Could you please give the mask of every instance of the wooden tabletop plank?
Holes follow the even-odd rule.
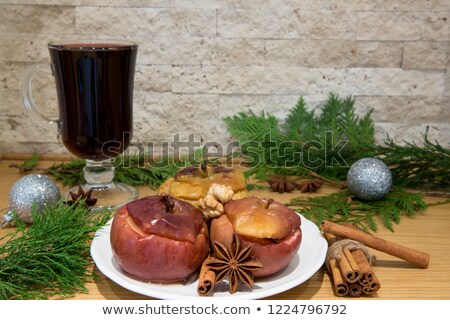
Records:
[[[426,212],[420,213],[414,218],[402,218],[399,225],[394,226],[395,233],[381,227],[375,236],[429,253],[431,257],[429,267],[424,270],[399,259],[377,251],[371,250],[377,257],[377,263],[373,268],[381,283],[381,289],[373,296],[363,299],[450,299],[450,204],[429,207]],[[274,296],[268,297],[268,299],[351,299],[336,297],[333,292],[328,274],[321,267],[309,280],[298,286],[287,291]],[[107,278],[94,266],[94,270],[98,277],[92,282],[87,284],[89,294],[78,294],[72,299],[149,299],[149,297],[134,293],[123,288]],[[23,155],[19,160],[14,160],[12,156],[0,157],[0,208],[8,208],[8,194],[12,184],[22,176],[17,169],[9,166],[13,163],[20,164],[27,155]],[[291,197],[300,195],[299,191],[289,194],[280,194],[267,191],[255,190],[250,193],[271,197],[281,202],[288,202]],[[67,160],[67,158],[54,159],[45,157],[38,163],[42,167],[47,167],[55,162]],[[320,195],[336,191],[333,186],[325,185],[316,195]],[[155,193],[147,187],[139,187],[140,197]],[[0,237],[8,233],[12,229],[0,229]],[[426,197],[427,202],[435,202],[440,198]],[[64,189],[60,184],[60,188]]]

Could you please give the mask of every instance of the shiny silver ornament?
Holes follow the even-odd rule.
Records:
[[[386,164],[380,160],[372,158],[364,158],[355,162],[350,168],[347,175],[347,182],[350,192],[358,198],[362,200],[372,201],[381,199],[388,194],[392,186],[392,173]]]
[[[9,195],[9,205],[11,210],[15,210],[19,219],[26,223],[33,223],[32,214],[32,210],[33,204],[36,208],[36,214],[42,213],[47,205],[54,205],[60,200],[61,196],[60,190],[53,180],[47,176],[38,174],[30,174],[16,181],[10,190]]]

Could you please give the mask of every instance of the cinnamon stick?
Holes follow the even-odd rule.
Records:
[[[329,267],[331,271],[334,286],[335,292],[337,296],[346,296],[348,293],[349,289],[347,284],[343,279],[341,273],[341,272],[336,261],[336,259],[332,258],[334,259],[330,259],[329,263]]]
[[[349,284],[349,295],[353,297],[359,297],[361,296],[363,292],[362,290],[362,286],[357,283],[351,283],[353,284]]]
[[[323,232],[332,234],[357,241],[358,241],[372,248],[399,258],[421,267],[423,268],[427,268],[429,263],[430,258],[429,254],[410,248],[370,235],[360,231],[327,221],[322,221],[322,228]]]
[[[360,280],[362,274],[361,273],[359,267],[349,249],[344,247],[343,251],[343,255],[340,260],[345,260],[348,262],[344,265],[348,265],[350,267],[344,274],[345,277],[348,283],[354,283]],[[344,269],[341,270],[344,272]]]
[[[205,295],[212,291],[214,287],[215,283],[215,274],[213,270],[211,270],[207,264],[211,259],[210,255],[209,257],[204,260],[201,267],[199,275],[197,290],[198,294],[201,295]]]
[[[350,283],[353,283],[358,281],[360,276],[360,274],[354,271],[351,266],[350,263],[347,258],[343,253],[340,258],[338,260],[339,267],[345,280]]]
[[[364,253],[360,248],[356,250],[352,251],[352,254],[359,266],[361,271],[362,276],[360,280],[359,279],[359,284],[361,284],[364,295],[365,294],[371,295],[378,291],[381,287],[380,282],[373,271],[373,270]]]
[[[348,293],[348,286],[347,282],[343,279],[342,275],[341,270],[335,258],[329,258],[327,266],[329,273],[331,273],[331,277],[333,282],[333,286],[336,296],[346,296]],[[333,244],[339,239],[334,235],[329,233],[325,233],[324,235],[330,247]]]
[[[369,295],[373,294],[379,290],[381,286],[380,287],[380,283],[376,275],[373,275],[373,280],[366,284],[362,285],[363,294],[364,293]]]
[[[330,246],[336,242],[337,241],[338,241],[337,237],[334,235],[330,233],[324,233],[324,236],[326,240],[327,241],[329,246]]]
[[[368,284],[369,282],[373,280],[373,271],[364,253],[361,249],[357,249],[351,252],[354,258],[358,265],[362,275],[361,279],[358,281],[363,285]]]

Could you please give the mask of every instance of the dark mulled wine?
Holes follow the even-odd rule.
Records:
[[[50,44],[49,48],[57,89],[60,119],[60,135],[64,144],[70,152],[81,158],[95,160],[100,160],[119,155],[128,147],[132,134],[132,117],[133,93],[135,64],[137,52],[137,45],[126,43],[97,43],[90,43]]]

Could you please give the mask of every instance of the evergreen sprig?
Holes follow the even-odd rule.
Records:
[[[190,158],[184,158],[175,160],[171,157],[165,157],[157,160],[150,160],[145,154],[135,155],[123,155],[113,159],[113,164],[115,168],[115,174],[114,181],[123,183],[134,186],[148,186],[153,189],[157,188],[167,179],[172,176],[181,168],[189,164],[199,164],[202,160],[202,152],[197,152]],[[38,157],[35,152],[30,159],[26,160],[20,165],[10,165],[17,168],[23,172],[39,171],[51,175],[57,180],[61,181],[64,186],[72,186],[84,184],[83,169],[86,163],[84,159],[74,159],[69,161],[53,164],[47,168],[38,168]]]
[[[376,231],[378,228],[378,223],[381,222],[383,226],[392,231],[393,231],[393,224],[398,224],[403,216],[414,217],[417,213],[425,210],[428,206],[425,202],[422,195],[418,193],[410,193],[400,188],[395,188],[383,199],[375,201],[362,201],[353,197],[347,189],[327,195],[315,197],[308,197],[304,196],[294,198],[287,204],[302,214],[308,219],[320,225],[322,221],[327,220],[338,223],[348,222],[353,223],[365,231]]]
[[[301,177],[308,176],[312,171],[331,179],[344,180],[349,165],[358,159],[368,149],[372,149],[374,145],[374,125],[371,119],[371,112],[366,113],[361,119],[355,115],[354,100],[351,96],[342,100],[337,94],[330,94],[329,98],[323,107],[320,115],[315,115],[313,111],[308,111],[305,100],[301,97],[298,102],[290,111],[282,125],[280,120],[269,114],[263,112],[261,115],[240,113],[232,117],[224,118],[230,132],[239,142],[242,154],[248,159],[248,164],[251,169],[247,174],[251,175],[255,174],[257,178],[264,179],[273,174],[295,175]]]
[[[394,177],[394,185],[412,188],[443,189],[450,189],[450,150],[444,148],[437,142],[430,141],[426,131],[422,147],[406,141],[404,145],[395,144],[388,136],[385,145],[375,145],[374,123],[371,119],[372,110],[361,117],[356,116],[353,97],[348,97],[343,99],[332,93],[321,109],[320,116],[308,110],[303,96],[289,112],[284,122],[270,114],[241,113],[224,119],[230,132],[237,140],[241,148],[241,155],[247,158],[249,169],[246,173],[247,177],[252,175],[259,180],[266,180],[272,175],[293,175],[299,177],[318,175],[330,180],[345,181],[349,167],[356,161],[365,157],[374,157],[382,160],[391,167]]]
[[[114,181],[134,186],[143,186],[147,185],[151,188],[156,188],[168,178],[174,175],[179,168],[183,166],[184,162],[180,161],[174,161],[168,158],[160,162],[150,161],[143,155],[134,155],[132,156],[123,156],[113,159],[113,164],[115,168],[115,174]],[[65,185],[72,186],[85,183],[83,175],[83,169],[85,165],[85,160],[79,159],[75,159],[70,161],[54,164],[47,168],[46,172],[62,182]]]
[[[65,297],[72,296],[78,292],[87,292],[85,282],[92,280],[94,276],[88,267],[93,265],[90,254],[90,242],[94,232],[104,225],[110,217],[110,211],[89,211],[80,203],[70,206],[61,201],[54,206],[47,207],[44,212],[37,214],[33,208],[33,224],[29,227],[16,218],[17,229],[1,238],[0,253],[0,299],[45,299],[55,296]]]
[[[390,165],[393,176],[393,183],[398,186],[413,188],[420,188],[423,190],[431,190],[435,189],[444,190],[450,190],[450,149],[446,149],[437,142],[430,141],[427,130],[423,135],[423,145],[419,146],[415,143],[407,142],[403,145],[398,145],[388,138],[383,146],[377,146],[375,149],[375,156]]]

